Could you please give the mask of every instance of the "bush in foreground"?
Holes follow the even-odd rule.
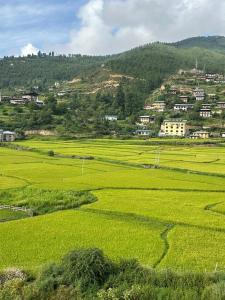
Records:
[[[116,264],[108,259],[100,249],[81,249],[72,252],[65,256],[59,264],[53,264],[42,270],[38,277],[32,281],[30,276],[18,270],[12,272],[7,271],[0,274],[0,300],[54,300],[89,300],[93,299],[106,300],[198,300],[225,300],[225,273],[190,273],[183,274],[170,271],[158,271],[142,267],[138,262],[134,260],[122,261]]]

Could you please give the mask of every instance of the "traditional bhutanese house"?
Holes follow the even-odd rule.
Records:
[[[115,115],[106,115],[105,118],[105,120],[110,121],[117,121],[118,119],[119,118]]]
[[[24,105],[28,102],[27,101],[26,99],[18,99],[14,98],[10,100],[10,104],[15,105]]]
[[[203,103],[205,104],[202,104],[202,109],[211,109],[211,104],[207,103]]]
[[[152,110],[152,105],[151,104],[147,104],[144,106],[144,110]]]
[[[193,104],[183,103],[181,104],[175,104],[174,107],[174,111],[187,111],[193,109],[194,105]]]
[[[152,106],[152,110],[159,112],[164,112],[164,111],[166,107],[166,103],[163,101],[157,101],[153,103]]]
[[[213,99],[214,101],[216,98],[216,94],[208,94],[209,98]]]
[[[195,97],[197,101],[203,101],[205,98],[205,93],[203,89],[197,88],[193,91],[193,96]]]
[[[139,136],[150,136],[151,135],[151,131],[150,130],[146,130],[144,129],[142,130],[136,130],[135,134]]]
[[[143,116],[139,116],[138,121],[138,123],[145,125],[147,124],[154,123],[155,118],[152,116],[145,115]]]
[[[180,97],[179,95],[179,98],[182,102],[187,103],[189,98],[189,97],[185,95],[181,95]]]
[[[191,139],[208,139],[210,135],[208,131],[195,131],[197,132],[193,132],[190,136]]]
[[[33,101],[35,102],[39,100],[38,99],[39,94],[35,92],[29,92],[31,93],[27,93],[22,96],[23,99],[28,99],[26,100],[30,102]]]
[[[178,90],[177,89],[176,87],[172,86],[170,89],[170,94],[175,95],[176,95]]]
[[[200,117],[205,118],[211,118],[212,117],[212,113],[211,109],[201,109],[200,112]]]
[[[221,109],[225,109],[225,102],[217,102],[217,108]]]

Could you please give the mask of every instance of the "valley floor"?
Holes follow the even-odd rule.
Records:
[[[0,206],[6,191],[27,189],[89,191],[96,197],[96,201],[76,209],[65,210],[33,217],[24,218],[24,214],[13,211],[0,210],[0,268],[16,267],[34,269],[53,261],[58,261],[66,252],[78,248],[97,247],[103,249],[105,253],[115,260],[122,258],[137,258],[142,264],[158,269],[170,268],[181,271],[205,271],[224,270],[225,264],[225,144],[211,146],[193,145],[157,145],[141,141],[99,140],[68,141],[50,140],[30,140],[18,143],[21,151],[4,147],[0,148]],[[56,155],[51,157],[46,154],[52,149]],[[93,160],[81,159],[91,155]],[[28,146],[32,151],[21,149]]]

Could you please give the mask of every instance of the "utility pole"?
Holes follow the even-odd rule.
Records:
[[[196,57],[196,70],[198,70],[198,59]]]
[[[85,160],[83,158],[82,163],[82,177],[84,174],[84,164]]]
[[[159,148],[156,152],[155,163],[155,164],[158,168],[160,165],[160,155],[161,153]]]

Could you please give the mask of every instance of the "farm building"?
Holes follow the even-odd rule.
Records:
[[[187,103],[189,98],[188,96],[182,95],[180,96],[179,97],[179,98],[182,102]]]
[[[217,108],[221,109],[225,109],[225,102],[217,102]]]
[[[118,119],[119,118],[115,115],[106,115],[105,118],[105,120],[110,121],[117,121]]]
[[[155,118],[153,116],[145,115],[143,116],[139,116],[138,121],[138,123],[144,125],[152,123],[154,123]]]
[[[152,106],[152,110],[159,112],[164,112],[164,111],[166,107],[166,103],[163,101],[157,101],[153,103]]]
[[[184,104],[175,104],[174,107],[174,111],[187,111],[193,109],[194,105],[192,104],[182,103]]]
[[[211,118],[212,117],[212,113],[211,109],[201,109],[200,112],[200,117],[205,118]]]
[[[146,130],[142,129],[144,130],[136,130],[135,134],[141,136],[150,136],[151,135],[151,131],[150,130]]]
[[[182,137],[186,136],[188,131],[187,128],[187,121],[185,120],[179,120],[173,119],[175,120],[170,119],[172,120],[164,120],[163,124],[162,124],[160,133],[158,134],[161,136],[175,136]]]
[[[24,105],[28,102],[27,101],[26,99],[18,98],[19,99],[15,98],[13,98],[10,100],[10,104],[17,105]]]
[[[208,139],[210,135],[208,131],[195,131],[197,132],[193,132],[190,136],[191,139]]]
[[[16,136],[15,132],[7,131],[0,130],[0,142],[11,142],[15,141],[16,137]]]
[[[176,95],[178,91],[176,87],[175,88],[174,86],[170,88],[170,94],[175,95]]]
[[[31,93],[27,93],[22,96],[22,99],[24,99],[28,101],[29,102],[34,101],[34,102],[38,101],[38,98],[39,94],[35,92],[29,92]]]
[[[195,97],[197,101],[203,101],[205,98],[205,93],[203,89],[197,88],[193,91],[193,96]]]
[[[211,104],[209,103],[204,103],[206,104],[202,104],[202,109],[211,109]]]

